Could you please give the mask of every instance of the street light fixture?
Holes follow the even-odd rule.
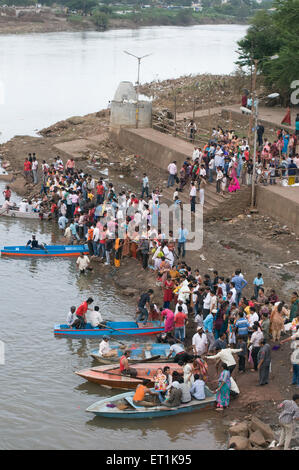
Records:
[[[255,188],[256,166],[256,152],[257,136],[258,114],[258,101],[256,89],[256,79],[258,63],[264,60],[274,60],[279,58],[278,54],[273,56],[254,60],[255,69],[254,70],[254,75],[253,80],[254,84],[252,104],[254,112],[255,123],[254,128],[254,149],[253,162],[252,183],[251,206],[251,212],[255,211],[254,205],[255,193]],[[248,139],[250,136],[250,132],[251,130],[253,113],[251,113],[250,116],[249,128],[249,132]],[[271,98],[274,97],[270,93],[267,98]],[[277,93],[275,93],[275,98],[280,95]]]
[[[144,55],[145,56],[137,56],[127,51],[122,51],[125,53],[137,59],[138,61],[138,66],[137,85],[137,98],[136,117],[136,128],[138,128],[138,123],[139,105],[139,96],[140,78],[140,67],[141,61],[142,59],[151,55],[152,55],[152,53]]]

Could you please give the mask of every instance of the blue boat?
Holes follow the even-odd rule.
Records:
[[[54,327],[54,334],[57,336],[79,338],[98,338],[105,335],[110,336],[125,336],[129,335],[144,336],[158,334],[164,331],[164,326],[158,321],[147,322],[146,324],[127,321],[121,321],[117,322],[106,322],[106,328],[92,328],[89,322],[87,323],[85,329],[78,329],[72,328],[65,324],[56,324]]]
[[[99,354],[99,350],[98,348],[91,351],[91,356],[95,359],[101,364],[105,364],[118,363],[119,359],[123,354],[124,350],[130,350],[130,363],[135,360],[140,361],[146,360],[150,362],[152,357],[154,358],[158,356],[159,363],[164,361],[162,360],[166,360],[169,354],[170,345],[161,343],[148,343],[140,344],[136,343],[134,344],[127,344],[123,346],[117,345],[113,345],[109,344],[110,348],[116,351],[116,356],[108,357],[104,357]]]
[[[166,417],[183,413],[190,413],[205,408],[210,408],[214,405],[216,398],[215,394],[205,385],[205,394],[206,398],[202,400],[193,399],[188,403],[179,405],[178,407],[168,408],[166,406],[160,405],[150,407],[136,406],[133,402],[133,397],[136,391],[119,394],[96,402],[87,408],[86,411],[93,413],[97,416],[108,418],[125,419],[141,419],[161,417]]]
[[[34,256],[43,257],[51,257],[56,256],[62,257],[77,256],[81,253],[88,254],[89,252],[88,247],[85,243],[84,245],[45,245],[43,249],[33,249],[29,246],[7,246],[0,250],[1,255],[12,256],[30,257]]]

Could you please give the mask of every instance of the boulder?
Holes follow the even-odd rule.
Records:
[[[266,447],[267,445],[266,441],[261,431],[258,430],[251,433],[249,439],[251,444],[255,446],[262,447]]]
[[[253,416],[251,421],[250,428],[252,432],[259,430],[262,434],[266,441],[270,441],[270,442],[275,439],[274,433],[269,425],[264,423],[259,419],[257,417]]]
[[[73,125],[78,125],[83,123],[84,121],[85,120],[81,117],[76,116],[72,117],[66,120]]]
[[[122,294],[129,296],[134,296],[138,294],[138,290],[134,288],[128,287],[122,290]]]
[[[21,196],[26,194],[28,190],[29,189],[25,186],[26,182],[25,178],[21,177],[17,177],[15,181],[11,184],[11,189]]]
[[[229,448],[233,443],[234,445],[236,450],[247,450],[250,448],[250,444],[249,439],[241,436],[232,436],[229,441]]]
[[[239,423],[234,425],[229,428],[229,432],[231,436],[240,436],[248,438],[249,434],[248,422],[241,422]]]

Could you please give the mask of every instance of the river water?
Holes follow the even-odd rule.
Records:
[[[135,301],[120,297],[114,287],[93,273],[80,277],[76,270],[75,259],[17,259],[1,257],[0,262],[1,305],[2,323],[0,339],[5,342],[5,364],[0,366],[0,449],[215,449],[224,447],[226,439],[222,424],[215,412],[207,411],[147,421],[111,421],[88,414],[84,410],[92,403],[115,392],[87,382],[75,375],[74,371],[95,365],[88,354],[98,343],[91,340],[73,340],[53,337],[53,327],[55,323],[63,322],[70,306],[77,305],[89,296],[94,298],[105,319],[134,319]],[[67,33],[0,37],[0,72],[4,93],[0,117],[2,142],[16,134],[33,134],[35,130],[75,114],[84,114],[103,108],[112,97],[120,80],[135,80],[136,63],[121,51],[125,49],[137,54],[154,53],[142,63],[142,82],[200,72],[229,73],[233,70],[235,43],[245,33],[245,26],[220,26],[173,27],[112,31],[105,33]],[[54,244],[59,242],[57,228],[52,223],[0,217],[0,245],[25,244],[34,232],[39,241]],[[0,181],[0,201],[5,184]],[[19,200],[15,194],[13,200]]]
[[[84,115],[107,107],[108,101],[112,99],[120,81],[127,80],[134,82],[137,80],[137,60],[127,55],[122,51],[126,50],[138,56],[152,54],[141,62],[141,83],[199,73],[226,74],[233,72],[237,46],[236,42],[244,36],[247,27],[243,25],[201,25],[190,27],[154,27],[131,30],[113,30],[105,32],[83,32],[16,35],[0,35],[0,133],[0,141],[4,142],[17,134],[33,135],[35,131],[73,115]]]

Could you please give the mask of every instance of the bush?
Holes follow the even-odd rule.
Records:
[[[92,20],[97,28],[97,29],[102,30],[106,30],[108,26],[109,20],[108,15],[105,13],[99,10],[97,10],[93,12],[92,16]]]

